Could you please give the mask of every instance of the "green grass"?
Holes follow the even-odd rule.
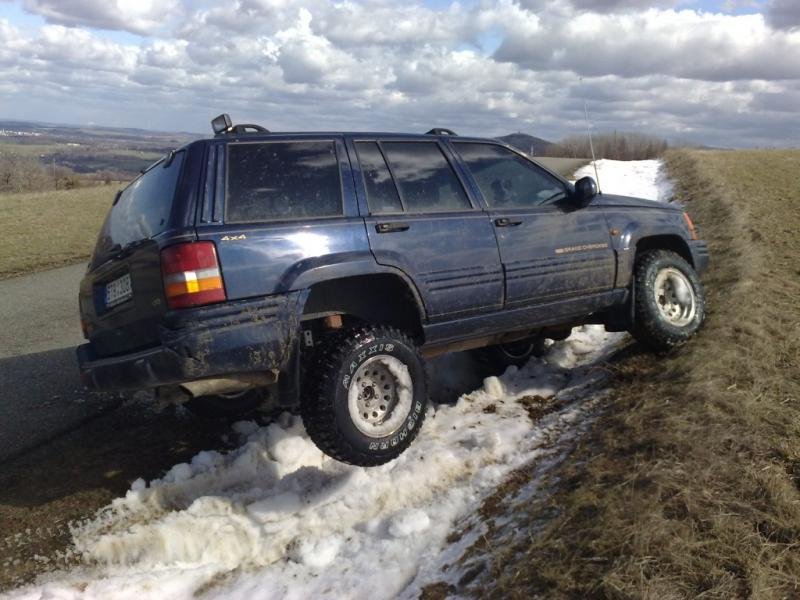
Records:
[[[0,195],[0,279],[6,278],[74,263],[88,258],[94,246],[101,224],[117,190],[117,186],[109,185],[68,190]]]
[[[106,147],[106,148],[99,147],[95,144],[82,143],[77,146],[71,146],[66,143],[51,143],[43,144],[14,142],[0,139],[0,154],[4,153],[38,157],[43,155],[50,156],[54,154],[64,155],[75,154],[91,154],[100,157],[112,155],[155,160],[164,155],[157,152],[147,151],[121,147],[117,148]]]
[[[609,367],[618,379],[605,410],[565,463],[554,469],[545,485],[553,492],[519,503],[514,494],[528,483],[533,466],[516,473],[483,507],[488,531],[468,554],[485,566],[481,574],[457,591],[481,597],[512,598],[644,598],[648,599],[735,598],[783,599],[800,597],[800,188],[796,181],[800,160],[799,151],[672,151],[665,156],[669,172],[676,181],[676,191],[710,243],[712,264],[705,277],[709,317],[704,329],[687,346],[667,356],[654,356],[635,346]]]

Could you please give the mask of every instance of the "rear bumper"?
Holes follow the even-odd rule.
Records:
[[[700,240],[690,240],[689,245],[690,251],[692,255],[695,270],[699,275],[707,269],[710,258],[707,242]]]
[[[136,352],[110,357],[96,357],[90,343],[77,347],[81,379],[87,388],[101,390],[127,390],[151,388],[235,373],[278,371],[284,369],[291,358],[291,351],[297,339],[302,311],[308,291],[301,291],[255,300],[248,300],[168,313],[159,331],[160,345]]]

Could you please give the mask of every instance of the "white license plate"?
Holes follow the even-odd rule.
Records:
[[[106,284],[105,291],[105,304],[106,308],[111,308],[123,303],[132,298],[133,294],[130,274],[126,274]]]

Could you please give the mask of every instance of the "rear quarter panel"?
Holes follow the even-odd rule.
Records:
[[[376,265],[369,247],[364,223],[359,214],[349,159],[341,138],[333,136],[313,136],[306,139],[335,139],[342,189],[343,213],[342,217],[288,220],[276,222],[227,224],[223,222],[224,210],[225,142],[212,142],[206,167],[206,181],[198,214],[198,239],[215,241],[228,299],[233,300],[270,295],[304,288],[318,281],[352,274],[354,264]],[[295,135],[286,140],[300,139]],[[281,137],[270,136],[271,141]]]

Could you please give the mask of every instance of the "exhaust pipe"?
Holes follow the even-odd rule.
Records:
[[[205,379],[182,383],[180,387],[192,397],[223,394],[238,392],[258,387],[268,386],[274,383],[278,380],[278,373],[274,371],[270,371],[263,373],[248,373],[228,376],[219,378]]]

